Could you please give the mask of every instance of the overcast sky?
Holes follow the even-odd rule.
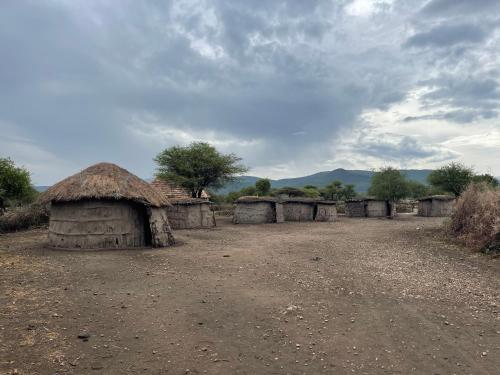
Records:
[[[117,163],[144,178],[154,175],[154,156],[165,147],[199,140],[208,141],[224,152],[233,152],[242,157],[251,174],[274,178],[298,176],[335,168],[368,169],[389,165],[405,168],[432,168],[457,160],[500,177],[500,0],[194,0],[156,1],[116,0],[1,0],[0,13],[0,157],[9,156],[32,171],[35,184],[51,184],[100,160]]]

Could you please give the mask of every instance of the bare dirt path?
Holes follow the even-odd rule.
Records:
[[[215,230],[176,231],[180,245],[169,249],[95,252],[67,252],[44,249],[46,231],[39,230],[0,236],[0,373],[16,374],[379,374],[498,374],[500,366],[500,261],[452,245],[443,239],[439,230],[442,220],[401,215],[397,220],[342,218],[336,223],[288,223],[276,225],[234,226],[223,220]],[[78,338],[78,334],[89,334],[87,341]]]

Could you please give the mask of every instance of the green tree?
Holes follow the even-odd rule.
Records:
[[[257,195],[257,190],[255,186],[248,186],[240,190],[240,196],[253,196]]]
[[[306,197],[312,198],[316,198],[320,197],[320,193],[317,187],[312,185],[307,185],[301,189],[304,193]]]
[[[32,202],[36,196],[36,192],[31,183],[31,179],[29,171],[24,168],[16,166],[10,158],[0,158],[0,213],[3,212],[6,206]]]
[[[302,197],[306,195],[304,191],[301,189],[296,188],[292,187],[282,187],[282,188],[275,190],[274,193],[276,195],[281,195],[281,194],[290,196],[291,197]]]
[[[425,196],[430,195],[430,191],[429,186],[428,186],[417,181],[412,180],[407,182],[408,186],[408,196],[411,198],[420,198]]]
[[[341,198],[343,186],[342,188],[342,182],[338,180],[335,180],[329,184],[324,187],[321,191],[321,195],[326,199],[333,200],[340,200]]]
[[[473,182],[476,183],[485,183],[490,186],[495,188],[499,186],[499,182],[496,178],[489,174],[484,174],[480,175],[475,175],[472,179]]]
[[[271,183],[269,179],[265,178],[256,181],[255,186],[257,195],[262,196],[270,195],[269,194],[271,190]]]
[[[474,175],[472,168],[467,167],[460,163],[453,162],[431,172],[428,177],[428,181],[432,186],[455,195],[458,196],[462,193],[470,182],[472,182]]]
[[[378,199],[382,199],[392,201],[396,201],[407,196],[408,194],[408,184],[404,175],[397,169],[390,167],[386,167],[377,172],[372,176],[371,183],[368,193]]]
[[[158,154],[154,160],[158,164],[157,173],[157,178],[170,180],[175,182],[190,190],[192,197],[200,198],[203,190],[210,187],[216,189],[221,187],[226,183],[234,180],[238,175],[247,171],[247,168],[240,164],[241,159],[233,154],[223,154],[217,151],[214,147],[207,143],[201,142],[195,142],[190,145],[185,147],[177,146],[171,147]]]
[[[352,184],[349,184],[345,185],[341,192],[341,199],[343,199],[345,201],[354,198],[356,195],[355,186]]]

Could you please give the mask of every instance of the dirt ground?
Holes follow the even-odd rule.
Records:
[[[46,230],[36,230],[0,236],[0,373],[13,374],[398,374],[500,374],[500,259],[470,252],[445,240],[439,229],[443,219],[400,215],[396,220],[340,218],[336,223],[294,223],[255,225],[232,225],[224,218],[214,230],[190,230],[174,232],[179,244],[168,249],[91,252],[71,252],[46,249]]]

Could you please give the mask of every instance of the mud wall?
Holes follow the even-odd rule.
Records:
[[[317,209],[315,219],[315,221],[324,222],[332,222],[336,220],[337,216],[337,214],[336,205],[332,204],[321,204],[321,202],[317,202]]]
[[[209,228],[215,226],[213,214],[208,203],[182,204],[174,204],[172,206],[167,208],[167,214],[170,225],[172,229]]]
[[[431,216],[442,217],[451,216],[453,212],[455,200],[439,200],[433,199],[432,204],[432,209]]]
[[[146,246],[150,240],[150,235],[146,207],[125,201],[97,200],[95,201],[88,201],[61,203],[52,203],[49,226],[49,242],[51,246],[72,249],[101,249],[139,247]]]
[[[283,207],[284,221],[314,221],[314,216],[315,204],[304,203],[300,202],[284,202]]]
[[[351,202],[346,202],[345,207],[345,212],[346,216],[351,217],[364,217],[366,216],[365,203],[364,201],[355,201]]]
[[[154,247],[167,247],[173,245],[175,242],[174,238],[172,234],[168,219],[166,210],[162,208],[148,208],[149,220],[149,225],[151,236],[151,245]]]
[[[245,203],[237,202],[235,207],[233,219],[233,223],[238,224],[250,224],[269,223],[276,222],[276,203],[272,202],[251,202]]]
[[[421,216],[428,217],[432,215],[432,201],[430,200],[423,200],[418,202],[418,216]]]
[[[389,207],[388,202],[380,200],[371,200],[366,202],[366,216],[369,217],[383,217],[390,216],[391,213]]]

